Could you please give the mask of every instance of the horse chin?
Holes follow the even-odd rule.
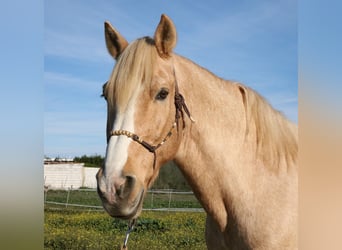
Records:
[[[106,211],[111,217],[128,220],[132,219],[136,219],[140,214],[142,210],[142,208],[144,197],[144,189],[142,189],[135,199],[131,202],[123,202],[123,201],[116,204],[103,203],[103,206]]]

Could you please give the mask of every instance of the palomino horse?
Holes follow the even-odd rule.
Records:
[[[153,38],[144,37],[129,44],[107,21],[105,25],[105,34],[107,49],[116,62],[110,78],[103,88],[103,95],[107,101],[108,109],[107,132],[107,147],[104,165],[97,174],[98,192],[105,209],[111,216],[126,219],[135,219],[140,215],[144,198],[148,189],[157,177],[161,166],[168,161],[174,160],[184,175],[207,214],[206,229],[205,235],[208,249],[297,249],[297,177],[298,173],[297,160],[298,145],[297,126],[291,123],[275,110],[256,92],[240,83],[223,80],[189,60],[172,52],[176,42],[176,30],[174,24],[166,15],[162,15]]]

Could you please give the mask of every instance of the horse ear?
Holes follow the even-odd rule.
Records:
[[[242,84],[237,84],[239,90],[242,97],[243,104],[245,109],[246,122],[248,123],[250,115],[249,101],[248,98],[248,91],[246,87],[241,85]],[[247,126],[246,131],[246,136],[249,132],[249,130]]]
[[[158,52],[161,57],[165,58],[169,57],[172,51],[176,44],[177,38],[176,28],[175,27],[172,21],[169,17],[164,14],[162,14],[161,19],[158,25],[154,35],[155,44]]]
[[[128,43],[124,37],[117,31],[116,31],[110,23],[106,21],[104,24],[105,30],[105,38],[107,49],[109,53],[113,58],[117,60],[120,55],[124,50],[127,47]]]
[[[247,91],[246,87],[242,86],[243,85],[238,84],[238,88],[242,96],[243,103],[245,107],[245,108],[247,111],[248,103],[247,95]]]

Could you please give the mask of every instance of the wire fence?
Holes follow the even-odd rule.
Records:
[[[149,190],[145,198],[143,206],[143,210],[155,211],[178,212],[203,212],[204,210],[194,195],[192,191],[180,191],[168,189],[162,190]],[[46,188],[44,190],[44,203],[46,208],[65,209],[76,209],[99,210],[103,210],[103,208],[99,197],[98,197],[96,189],[76,189],[70,188],[66,190],[57,190]]]

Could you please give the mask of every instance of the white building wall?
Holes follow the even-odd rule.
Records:
[[[100,168],[94,168],[84,167],[83,170],[83,187],[94,188],[98,187],[97,186],[96,175],[99,169]]]
[[[73,189],[77,189],[81,187],[96,188],[96,180],[95,176],[99,168],[85,168],[83,163],[64,163],[62,164],[44,164],[44,186],[50,189],[67,189],[71,188]]]

